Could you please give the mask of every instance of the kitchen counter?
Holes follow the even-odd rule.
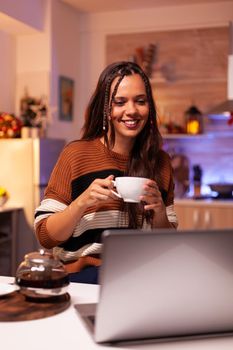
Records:
[[[99,295],[99,286],[95,285],[80,284],[76,283],[71,283],[69,287],[69,293],[71,297],[71,304],[68,309],[61,313],[50,317],[29,321],[7,322],[0,322],[1,342],[4,348],[8,350],[15,350],[23,348],[33,349],[31,350],[51,349],[62,350],[66,348],[74,349],[91,350],[103,349],[104,350],[122,349],[127,350],[132,349],[139,350],[188,350],[229,350],[233,348],[233,336],[223,337],[213,337],[200,339],[186,340],[166,341],[154,343],[152,341],[147,344],[109,344],[97,345],[93,340],[88,330],[74,308],[74,303],[92,303],[98,301]],[[0,276],[0,282],[7,283],[13,282],[13,278],[3,277]]]
[[[175,209],[178,219],[179,224],[178,227],[179,230],[194,229],[216,229],[233,228],[233,200],[207,199],[188,199],[175,199]]]

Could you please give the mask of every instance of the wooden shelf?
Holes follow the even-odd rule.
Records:
[[[233,137],[233,129],[232,131],[216,132],[212,132],[194,135],[184,134],[162,134],[162,138],[166,140],[167,139],[187,139],[191,140],[202,139],[209,139],[220,138]]]
[[[211,78],[205,77],[207,78],[194,79],[196,78],[190,79],[177,79],[173,81],[166,80],[165,78],[161,76],[162,77],[154,77],[150,79],[150,82],[152,86],[161,85],[159,84],[165,85],[163,84],[172,85],[183,85],[181,86],[192,85],[197,84],[197,85],[222,83],[223,84],[227,84],[227,80],[224,78]]]

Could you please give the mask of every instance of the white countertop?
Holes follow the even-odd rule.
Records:
[[[0,214],[2,211],[2,213],[6,212],[10,212],[23,209],[23,208],[24,207],[15,205],[13,206],[9,206],[7,203],[6,205],[0,206]]]
[[[7,322],[0,322],[0,343],[2,349],[10,350],[23,349],[38,350],[51,349],[56,350],[73,349],[77,350],[116,349],[134,349],[140,350],[144,349],[167,350],[233,350],[233,337],[224,337],[179,341],[175,341],[156,343],[132,345],[99,345],[95,344],[87,329],[72,305],[76,303],[97,302],[99,293],[99,286],[95,285],[81,284],[70,283],[69,292],[71,296],[71,306],[63,312],[57,315],[37,320],[29,321]],[[0,282],[6,282],[8,283],[13,281],[13,277],[0,277]]]

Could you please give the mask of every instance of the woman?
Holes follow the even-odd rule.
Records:
[[[96,283],[96,267],[101,264],[101,234],[104,229],[125,227],[134,228],[174,228],[178,225],[173,206],[174,189],[171,166],[169,157],[161,148],[161,138],[158,128],[155,107],[149,80],[143,71],[137,64],[130,62],[117,62],[108,66],[101,74],[95,91],[90,101],[86,112],[82,138],[67,145],[61,154],[53,171],[41,205],[36,211],[35,220],[36,233],[40,243],[46,248],[53,248],[54,252],[64,263],[72,281]],[[116,197],[112,190],[114,177],[123,175],[145,177],[150,179],[145,186],[145,195],[141,197],[141,204],[124,204],[122,200]]]

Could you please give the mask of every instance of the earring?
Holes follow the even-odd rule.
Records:
[[[103,129],[105,132],[106,128],[106,117],[104,114],[103,121]]]

